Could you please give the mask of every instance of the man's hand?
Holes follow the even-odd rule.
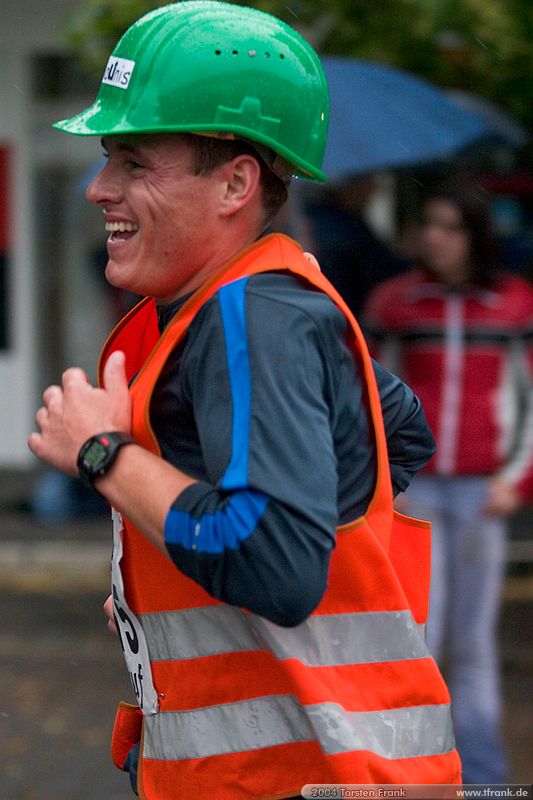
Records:
[[[519,509],[522,504],[520,494],[514,486],[506,481],[498,477],[494,477],[489,481],[487,501],[484,506],[483,511],[485,515],[498,517],[510,515]]]
[[[37,411],[36,420],[40,432],[29,434],[28,445],[35,455],[65,473],[73,476],[78,474],[77,459],[80,448],[89,437],[107,431],[120,431],[129,434],[131,427],[131,403],[125,371],[125,358],[122,352],[116,351],[108,358],[103,375],[104,389],[92,387],[84,371],[78,368],[69,368],[62,376],[62,386],[49,386],[43,393],[44,405]]]

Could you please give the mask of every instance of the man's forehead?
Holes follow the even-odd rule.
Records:
[[[186,139],[180,133],[157,133],[149,134],[112,134],[101,136],[101,145],[106,151],[115,150],[129,152],[137,152],[140,150],[152,150],[157,151],[170,146],[183,147],[187,145]]]

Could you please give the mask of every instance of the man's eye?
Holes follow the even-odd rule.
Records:
[[[126,162],[126,168],[129,170],[133,170],[140,169],[142,168],[142,164],[134,160],[130,159]]]

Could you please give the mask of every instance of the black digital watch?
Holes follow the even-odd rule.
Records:
[[[135,443],[134,439],[127,434],[120,432],[105,432],[89,438],[81,447],[78,455],[77,462],[80,477],[91,485],[96,478],[106,474],[115,461],[121,447],[127,444]]]

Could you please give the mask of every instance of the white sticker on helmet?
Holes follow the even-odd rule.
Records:
[[[110,56],[105,69],[102,83],[109,84],[122,89],[127,89],[130,81],[133,70],[135,65],[135,61],[112,56]]]

